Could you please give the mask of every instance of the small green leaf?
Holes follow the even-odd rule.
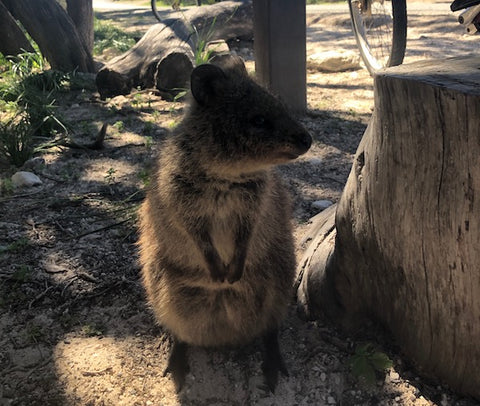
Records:
[[[370,362],[375,370],[379,371],[383,371],[393,366],[393,363],[391,359],[384,353],[377,351],[375,351],[369,358]]]
[[[351,369],[352,367],[352,373],[358,378],[363,378],[367,384],[373,384],[375,381],[375,372],[373,368],[365,357],[357,357],[352,360]]]

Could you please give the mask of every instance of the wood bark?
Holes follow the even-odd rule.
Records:
[[[213,41],[219,39],[228,39],[240,37],[252,38],[253,32],[253,11],[251,1],[226,1],[209,6],[195,7],[183,13],[177,13],[175,18],[167,19],[162,23],[152,26],[137,44],[125,53],[115,58],[98,72],[96,81],[99,92],[102,98],[123,94],[128,94],[132,88],[140,87],[144,88],[156,86],[159,90],[167,92],[172,89],[184,88],[195,63],[194,53],[200,41]]]
[[[480,81],[480,58],[457,58],[441,61],[431,61],[391,68],[378,75],[375,80],[375,110],[371,121],[357,151],[350,175],[336,212],[335,228],[327,226],[333,224],[334,210],[316,219],[316,228],[310,236],[313,242],[300,264],[301,281],[298,293],[299,301],[308,315],[317,316],[323,313],[331,316],[364,314],[373,317],[389,328],[400,347],[424,373],[436,376],[458,391],[480,398],[480,375],[477,370],[480,363]]]
[[[15,56],[25,51],[30,52],[34,51],[30,43],[8,10],[0,0],[0,38],[3,38],[0,42],[0,52],[5,56]]]
[[[87,53],[91,55],[93,54],[94,37],[94,18],[92,0],[67,0],[67,12],[74,23],[80,38],[83,43]]]
[[[87,53],[71,19],[63,8],[54,0],[37,0],[33,1],[25,0],[1,0],[15,19],[19,20],[38,45],[42,53],[48,61],[53,69],[63,71],[72,71],[76,69],[82,72],[94,72],[94,64],[91,55]]]

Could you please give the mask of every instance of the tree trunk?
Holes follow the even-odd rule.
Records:
[[[375,112],[357,151],[350,175],[336,213],[336,228],[320,227],[329,220],[318,216],[316,230],[310,236],[314,241],[300,264],[301,280],[298,297],[307,314],[314,316],[324,312],[337,317],[342,309],[350,315],[362,313],[374,317],[389,328],[404,351],[424,373],[433,374],[457,390],[480,399],[480,273],[480,70],[480,58],[456,58],[443,61],[430,61],[391,68],[378,75],[375,80]],[[320,296],[327,291],[335,293],[329,298]],[[323,217],[334,216],[333,209]]]
[[[2,0],[4,4],[12,15],[19,20],[38,45],[42,53],[48,61],[53,69],[63,71],[72,71],[76,69],[82,72],[94,72],[94,65],[92,57],[86,51],[72,21],[62,7],[54,0],[37,0],[33,1],[25,0]]]
[[[94,18],[92,0],[67,0],[67,12],[74,23],[78,33],[86,49],[86,51],[89,55],[93,55],[94,35]]]
[[[178,14],[178,18],[168,19],[151,27],[138,43],[127,52],[115,58],[99,71],[96,81],[99,92],[102,98],[123,94],[128,94],[132,88],[139,87],[146,88],[156,86],[161,92],[185,87],[195,61],[195,51],[199,43],[203,41],[210,41],[240,37],[253,37],[253,11],[251,1],[226,1],[210,6],[194,7],[183,13]]]
[[[0,38],[3,38],[0,42],[0,52],[6,56],[14,56],[25,51],[30,52],[34,52],[33,48],[21,29],[17,24],[12,16],[0,0]]]

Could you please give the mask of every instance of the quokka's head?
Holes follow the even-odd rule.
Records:
[[[212,170],[245,173],[257,171],[271,166],[288,162],[307,152],[311,145],[312,139],[308,132],[291,116],[283,104],[249,77],[242,60],[238,58],[232,58],[222,67],[210,64],[201,65],[194,69],[191,75],[191,91],[193,98],[190,111],[190,123],[197,129],[195,143],[202,146],[202,153],[208,155]]]

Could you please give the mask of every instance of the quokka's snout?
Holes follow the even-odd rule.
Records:
[[[291,151],[292,157],[291,159],[295,159],[301,155],[305,154],[310,148],[312,143],[312,137],[307,131],[301,131],[291,135],[286,139],[291,142],[287,144]]]

